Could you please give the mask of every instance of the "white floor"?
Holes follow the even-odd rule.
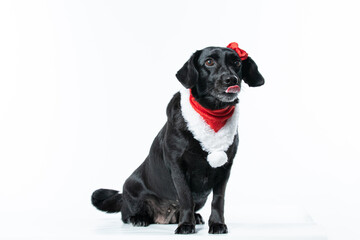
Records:
[[[106,214],[95,212],[95,209],[89,216],[79,215],[72,217],[60,217],[66,214],[59,214],[59,218],[54,213],[18,216],[20,215],[8,214],[10,215],[0,217],[7,220],[2,223],[0,235],[0,239],[90,239],[162,239],[187,238],[208,239],[209,237],[207,224],[196,226],[196,234],[188,235],[175,235],[174,232],[176,225],[161,225],[155,224],[148,227],[134,227],[128,224],[123,224],[120,219],[120,214]],[[227,224],[229,230],[228,234],[220,236],[210,236],[223,239],[270,240],[277,240],[281,239],[292,240],[323,240],[327,239],[325,232],[321,227],[314,223],[309,215],[298,207],[290,206],[278,206],[244,205],[239,208],[243,214],[234,217],[230,212]],[[203,215],[204,219],[209,216]]]

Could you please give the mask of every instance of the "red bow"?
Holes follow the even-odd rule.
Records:
[[[227,48],[233,49],[238,54],[242,61],[247,59],[248,57],[248,56],[247,52],[239,48],[237,43],[235,42],[230,43],[227,47]]]

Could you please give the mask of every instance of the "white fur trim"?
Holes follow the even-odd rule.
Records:
[[[207,159],[207,160],[211,167],[215,168],[219,167],[223,165],[227,162],[228,158],[225,152],[223,151],[215,151],[213,152],[208,154]]]
[[[210,128],[210,127],[201,116],[201,115],[194,110],[189,101],[190,95],[189,89],[183,89],[180,91],[181,95],[181,106],[182,114],[187,124],[189,131],[191,131],[195,139],[199,141],[202,148],[205,151],[209,153],[207,160],[211,166],[215,168],[223,165],[227,162],[227,157],[225,151],[227,151],[230,146],[233,142],[235,136],[237,132],[238,125],[238,121],[239,109],[237,104],[236,106],[233,115],[229,118],[224,126],[217,132]],[[224,158],[225,153],[226,159]]]

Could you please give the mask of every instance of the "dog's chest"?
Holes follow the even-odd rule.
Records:
[[[200,144],[203,150],[208,153],[207,160],[211,167],[215,168],[223,165],[228,161],[227,157],[226,153],[225,153],[232,144],[235,136],[237,132],[239,111],[238,106],[236,106],[233,115],[229,118],[224,126],[217,132],[210,128],[210,127],[201,116],[201,115],[194,110],[188,100],[190,96],[189,90],[185,89],[181,91],[181,111],[187,125],[187,127],[194,137]]]

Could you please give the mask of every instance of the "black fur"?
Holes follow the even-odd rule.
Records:
[[[110,213],[114,213],[119,212],[121,211],[122,203],[122,196],[118,191],[112,190],[102,189],[98,189],[93,193],[91,198],[92,204],[98,208],[100,210]]]
[[[92,194],[92,204],[100,210],[108,212],[122,212],[122,221],[138,226],[146,226],[153,223],[179,223],[175,233],[186,234],[195,232],[195,224],[204,224],[201,214],[195,213],[203,207],[209,194],[213,191],[212,209],[209,221],[209,233],[216,234],[228,232],[224,220],[224,195],[231,168],[238,144],[238,134],[234,138],[233,143],[226,152],[229,161],[224,165],[213,169],[206,160],[208,154],[202,149],[199,143],[188,129],[181,112],[180,99],[180,93],[176,93],[169,103],[166,111],[168,120],[155,138],[151,147],[149,154],[145,160],[124,183],[122,195],[114,190],[99,189]],[[258,71],[255,62],[250,58],[242,62],[233,49],[210,47],[194,53],[175,76],[186,88],[190,88],[196,100],[203,106],[210,109],[219,109],[238,103],[237,93],[224,93],[228,86],[235,85],[241,85],[241,78],[250,86],[259,86],[264,83],[264,79]],[[210,59],[214,64],[209,66],[204,63]]]

